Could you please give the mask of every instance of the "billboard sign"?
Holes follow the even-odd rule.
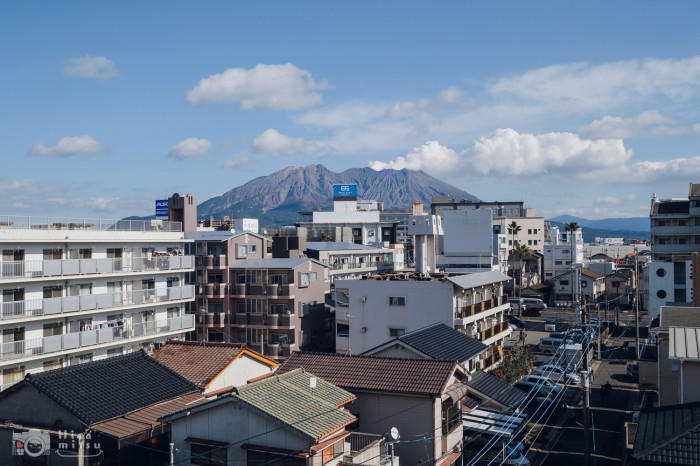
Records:
[[[357,198],[357,186],[348,184],[344,185],[343,184],[339,185],[333,185],[333,198]]]
[[[167,198],[166,200],[156,200],[155,203],[155,215],[157,218],[161,218],[165,217],[166,219],[169,215],[168,202]]]

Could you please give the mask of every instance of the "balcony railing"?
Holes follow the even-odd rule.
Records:
[[[244,296],[262,296],[275,297],[279,296],[282,297],[289,296],[291,291],[290,285],[286,284],[232,284],[230,290],[231,295]]]
[[[495,336],[504,331],[508,328],[508,324],[504,322],[495,325],[487,329],[482,331],[478,334],[480,341],[484,341],[490,338]]]
[[[141,272],[165,270],[176,270],[193,268],[194,256],[152,256],[150,259],[146,257],[128,258],[73,259],[49,260],[0,261],[0,279],[47,277],[57,276],[102,274],[128,272]]]
[[[198,267],[225,267],[227,264],[227,255],[206,255],[204,256],[196,256],[195,265]]]
[[[157,320],[143,323],[102,328],[40,338],[10,342],[0,343],[0,360],[4,361],[9,360],[79,348],[152,336],[156,336],[168,332],[181,331],[185,332],[194,330],[194,314],[187,314],[161,321]]]
[[[291,327],[292,323],[290,314],[276,314],[238,313],[233,316],[233,325],[255,325],[277,327]]]
[[[116,231],[152,232],[182,232],[182,223],[164,220],[126,220],[94,218],[72,218],[56,217],[0,215],[0,229],[33,230],[45,230],[49,231],[58,230]]]
[[[496,352],[491,355],[484,360],[484,365],[483,367],[484,369],[489,367],[496,363],[502,359],[502,357],[500,353]]]
[[[198,294],[205,294],[212,297],[224,297],[227,292],[227,284],[223,283],[209,283],[205,284],[199,284]]]
[[[47,315],[52,316],[65,313],[103,309],[133,305],[148,304],[194,298],[194,288],[192,284],[176,287],[158,288],[126,292],[106,294],[93,294],[77,296],[68,296],[52,298],[26,300],[0,303],[0,320]]]
[[[506,296],[501,296],[499,297],[495,297],[489,300],[482,301],[478,303],[465,306],[457,306],[456,318],[465,318],[476,315],[504,304],[508,302]]]

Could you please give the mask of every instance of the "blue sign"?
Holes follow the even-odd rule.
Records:
[[[169,215],[168,202],[167,198],[166,200],[156,200],[155,203],[155,216],[158,217],[166,217],[166,219]]]
[[[357,185],[333,185],[333,198],[353,197],[357,197]]]

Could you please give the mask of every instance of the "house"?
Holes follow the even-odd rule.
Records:
[[[345,427],[356,421],[356,417],[347,411],[346,406],[356,400],[354,395],[303,369],[296,369],[236,388],[231,392],[212,401],[178,411],[162,418],[171,425],[173,442],[176,448],[175,464],[189,464],[192,458],[199,458],[191,464],[274,464],[297,465],[337,465],[350,448],[347,444],[350,434]]]
[[[489,346],[489,350],[477,357],[476,367],[484,370],[496,365],[502,360],[502,344],[512,331],[506,321],[506,314],[510,309],[510,305],[503,293],[503,285],[511,279],[497,270],[464,275],[448,276],[441,274],[397,274],[372,277],[362,280],[339,280],[335,283],[336,309],[336,352],[359,354],[384,343],[390,338],[394,338],[438,322],[457,329]]]
[[[629,299],[634,292],[634,289],[636,284],[635,271],[627,268],[621,268],[605,276],[605,299],[607,300],[616,299],[616,303],[624,304],[628,304],[632,301]]]
[[[589,303],[595,302],[602,298],[605,292],[605,277],[590,270],[585,268],[574,270],[574,278],[572,281],[572,271],[568,271],[552,278],[551,281],[554,291],[554,300],[556,305],[569,305],[572,300],[572,286],[574,286],[574,290],[580,298],[584,299]],[[580,289],[576,289],[575,282],[580,276]]]
[[[186,341],[170,341],[153,353],[152,357],[161,363],[197,385],[206,393],[211,393],[227,388],[245,385],[247,381],[270,373],[277,368],[278,363],[261,355],[242,344]]]
[[[471,375],[470,380],[466,383],[467,387],[467,396],[464,401],[465,408],[471,409],[481,407],[494,408],[498,410],[517,410],[526,398],[527,394],[521,390],[503,381],[494,375],[483,371],[479,371]]]
[[[487,345],[443,323],[436,323],[420,329],[407,333],[368,350],[362,354],[388,357],[409,358],[423,358],[449,360],[457,360],[469,373],[474,371],[478,357],[489,349]]]
[[[349,409],[358,419],[357,429],[361,431],[381,435],[396,427],[403,439],[413,439],[418,441],[396,444],[396,451],[402,458],[401,463],[405,465],[430,464],[452,464],[460,455],[462,439],[461,410],[461,399],[465,396],[467,375],[456,361],[429,359],[406,359],[359,355],[344,355],[332,353],[295,352],[278,369],[277,374],[284,374],[302,368],[352,393],[357,397]]]
[[[74,366],[27,375],[22,381],[0,393],[0,419],[5,420],[0,432],[0,441],[9,446],[15,438],[33,434],[35,442],[54,445],[61,449],[61,459],[53,448],[50,454],[52,463],[73,455],[77,466],[79,456],[86,456],[93,462],[105,465],[121,464],[160,465],[168,460],[169,427],[158,420],[162,415],[204,401],[198,386],[165,366],[142,351]],[[13,465],[11,448],[2,448],[0,452],[0,463]]]
[[[686,465],[696,465],[700,463],[700,402],[658,407],[642,410],[640,414],[638,424],[628,431],[633,432],[632,449],[629,464],[635,466]]]

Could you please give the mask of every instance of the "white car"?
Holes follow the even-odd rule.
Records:
[[[555,395],[558,395],[562,389],[555,381],[559,377],[555,376],[550,379],[549,377],[541,375],[525,375],[522,379],[522,381],[527,382],[531,382],[537,384],[541,384],[546,387],[553,391]],[[564,382],[564,380],[561,381]]]
[[[565,369],[555,365],[542,365],[544,366],[535,367],[532,371],[532,375],[536,375],[545,377],[556,380],[561,380],[561,382],[567,381],[568,383],[579,384],[581,383],[580,375],[566,370]]]

